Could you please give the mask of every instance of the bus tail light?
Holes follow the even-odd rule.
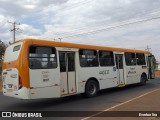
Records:
[[[18,86],[20,90],[22,87],[22,81],[20,75],[19,77],[19,86]]]

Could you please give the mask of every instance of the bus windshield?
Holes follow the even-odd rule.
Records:
[[[22,42],[18,43],[17,43],[10,46],[6,49],[4,58],[4,62],[9,62],[17,60],[19,56],[22,44]]]

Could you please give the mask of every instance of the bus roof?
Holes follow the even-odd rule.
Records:
[[[117,48],[113,47],[101,46],[90,45],[84,44],[79,44],[64,42],[60,42],[49,40],[33,39],[27,38],[29,39],[24,39],[19,41],[30,41],[34,44],[40,44],[52,46],[59,47],[75,48],[85,49],[92,50],[106,50],[110,51],[123,52],[127,52],[138,53],[142,53],[151,54],[149,51],[145,50],[128,49],[124,48]],[[19,42],[18,40],[17,42]]]

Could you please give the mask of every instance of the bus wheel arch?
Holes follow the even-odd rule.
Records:
[[[86,83],[85,86],[85,96],[89,98],[92,97],[96,96],[100,88],[99,83],[97,79],[92,77],[93,78],[89,78]]]
[[[149,80],[147,78],[147,74],[143,72],[141,75],[140,80],[140,85],[145,85],[147,80]]]

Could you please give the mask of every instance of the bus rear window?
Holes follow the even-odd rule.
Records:
[[[35,46],[31,46],[29,49],[29,65],[30,69],[49,69],[56,68],[57,66],[56,52],[55,48],[51,47],[47,47]]]
[[[7,48],[5,52],[4,61],[5,62],[9,62],[17,60],[19,56],[21,47],[22,46],[22,42],[18,42],[20,43],[16,43],[8,47]]]
[[[13,52],[21,50],[20,49],[21,45],[18,45],[13,48]]]

